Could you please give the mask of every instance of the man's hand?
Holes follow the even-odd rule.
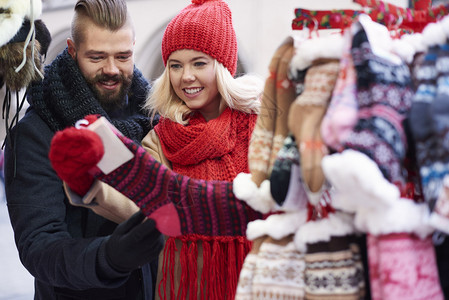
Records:
[[[126,221],[120,224],[111,235],[103,244],[105,256],[107,261],[113,269],[124,273],[129,272],[139,267],[156,259],[163,247],[164,243],[162,234],[156,229],[154,220],[150,219],[145,219],[145,215],[139,211]]]

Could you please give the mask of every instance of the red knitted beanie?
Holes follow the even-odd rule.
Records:
[[[167,26],[162,41],[162,53],[164,65],[166,65],[168,58],[172,52],[182,49],[190,49],[203,52],[214,58],[225,66],[234,77],[237,66],[237,42],[235,33],[232,22],[232,17],[231,12],[227,4],[221,0],[192,0],[192,3],[186,7],[177,15],[173,18]]]

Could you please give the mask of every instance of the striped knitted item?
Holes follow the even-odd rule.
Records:
[[[199,234],[213,236],[226,236],[245,235],[247,223],[253,220],[262,218],[261,214],[253,210],[242,201],[238,200],[233,194],[232,183],[228,182],[196,180],[175,173],[153,159],[141,146],[120,134],[116,133],[129,150],[135,155],[133,159],[125,163],[112,172],[106,175],[96,168],[92,169],[92,175],[98,179],[110,185],[123,194],[134,201],[147,217],[159,217],[161,209],[170,213],[170,218],[178,217],[180,225],[180,232],[172,235]],[[174,223],[167,222],[167,228],[160,228],[157,218],[156,220],[160,231],[164,233],[168,228],[170,233],[177,231],[170,228]]]
[[[364,299],[365,293],[365,287],[360,249],[354,236],[344,236],[340,237],[331,237],[329,241],[313,243],[307,245],[307,252],[304,256],[305,264],[304,276],[305,282],[305,299],[323,300],[340,299]]]

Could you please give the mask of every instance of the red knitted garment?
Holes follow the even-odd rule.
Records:
[[[162,118],[155,129],[161,143],[164,154],[171,163],[173,170],[180,174],[198,179],[232,181],[238,173],[243,172],[249,173],[248,162],[248,148],[252,132],[255,126],[257,115],[250,115],[227,108],[218,118],[206,122],[200,113],[196,113],[189,121],[187,126]],[[234,299],[240,271],[244,260],[251,248],[252,242],[241,236],[225,236],[213,237],[193,234],[180,237],[182,244],[181,250],[175,248],[175,238],[169,238],[164,249],[162,269],[163,274],[161,282],[157,288],[161,299],[168,299],[175,297],[182,299]],[[175,253],[178,253],[181,266],[181,276],[179,284],[179,290],[175,291],[174,283],[175,277]],[[196,273],[198,262],[198,247],[200,243],[203,249],[202,254],[203,267],[201,273]]]
[[[74,127],[70,127],[65,130],[57,132],[52,140],[49,154],[49,158],[53,167],[60,178],[67,183],[70,188],[76,193],[80,195],[85,195],[88,191],[95,179],[88,174],[88,170],[101,159],[104,154],[104,149],[103,144],[100,138],[97,134],[85,129],[78,129]],[[85,123],[81,124],[81,127],[86,127],[98,119],[101,115],[89,115],[84,117]]]
[[[237,68],[238,50],[236,35],[233,26],[231,11],[226,1],[218,0],[193,0],[192,3],[179,12],[169,23],[166,27],[162,41],[161,48],[164,65],[166,64],[170,54],[177,50],[184,49],[190,49],[199,51],[207,54],[214,58],[225,66],[234,77]]]
[[[249,173],[248,164],[248,150],[250,138],[258,115],[251,115],[227,108],[219,117],[208,122],[204,119],[200,113],[196,113],[189,121],[189,125],[185,126],[167,119],[162,118],[155,129],[161,143],[163,152],[167,159],[172,163],[172,167],[175,172],[197,179],[211,180],[232,181],[238,173],[244,172]]]

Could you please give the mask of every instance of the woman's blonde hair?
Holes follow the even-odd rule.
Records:
[[[216,76],[218,92],[221,95],[227,106],[233,109],[247,113],[253,113],[258,114],[260,110],[260,97],[263,90],[263,82],[260,77],[253,75],[247,74],[237,78],[233,78],[229,71],[220,63],[214,59],[214,68]],[[188,118],[192,111],[187,106],[176,94],[171,86],[168,67],[166,67],[162,75],[155,80],[145,103],[144,108],[151,113],[152,118],[157,112],[163,117],[184,125],[188,123]]]

